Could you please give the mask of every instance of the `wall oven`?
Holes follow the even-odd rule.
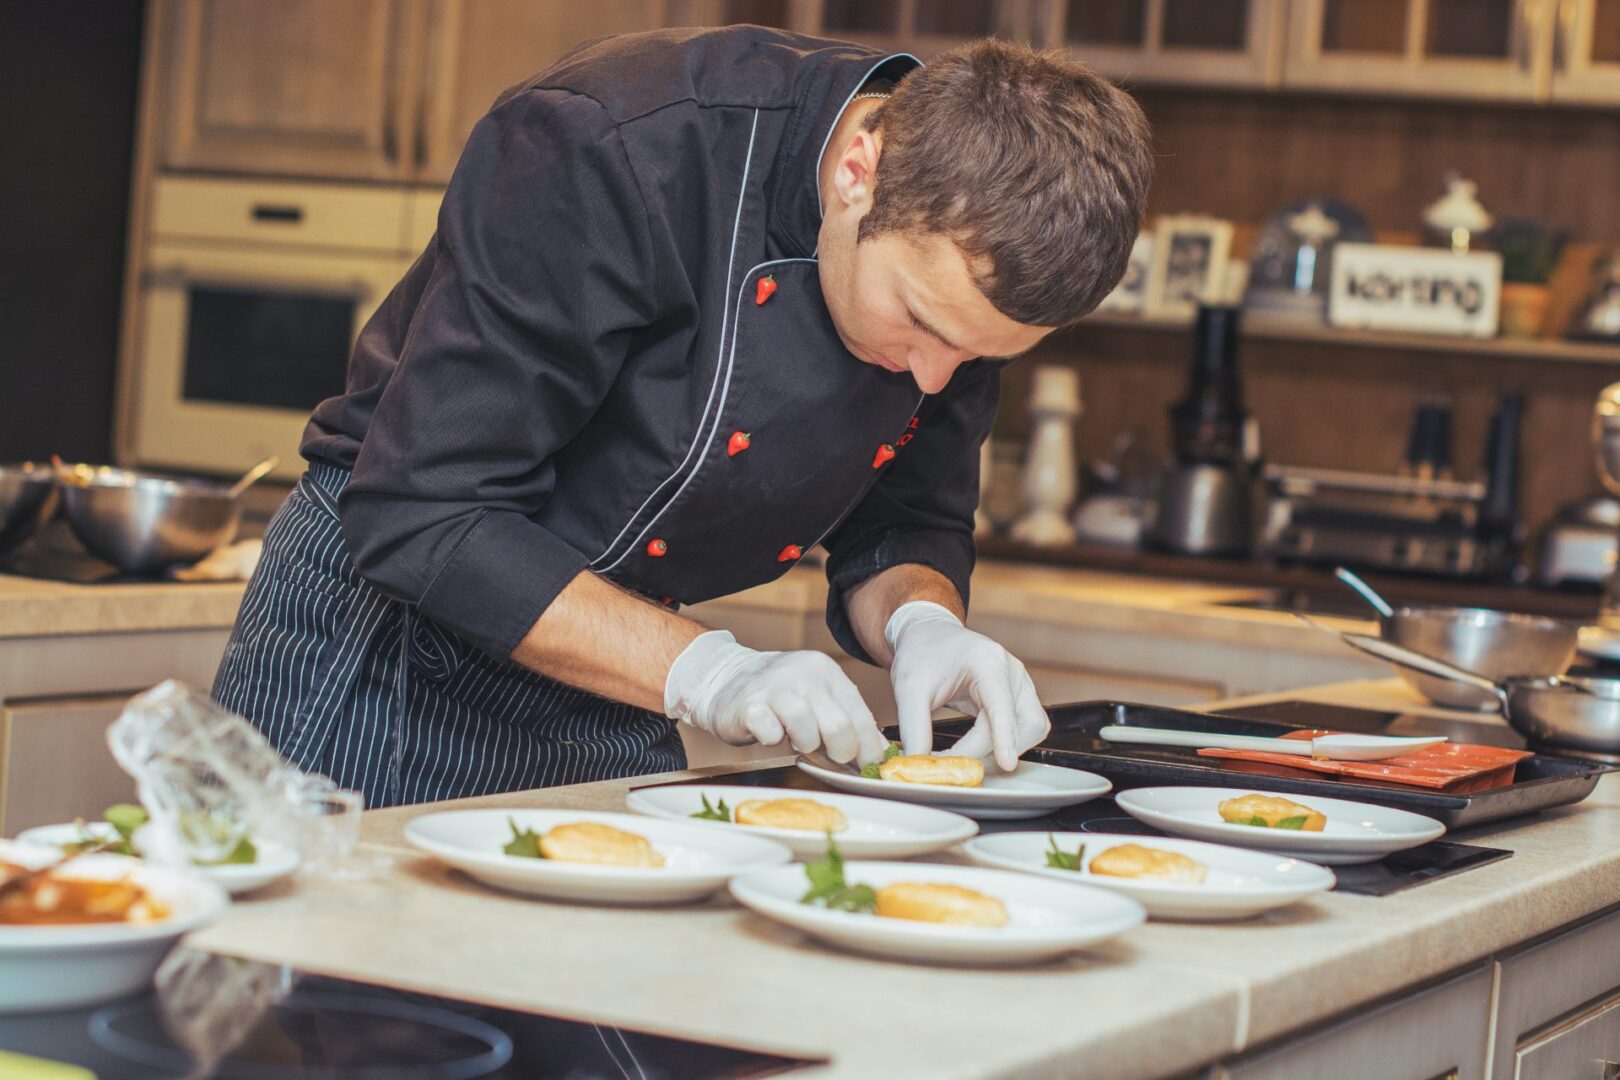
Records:
[[[341,390],[353,339],[431,235],[438,191],[167,177],[159,179],[144,254],[135,339],[120,441],[126,458],[143,466],[227,474],[237,473],[271,453],[282,458],[277,474],[292,479],[303,471],[296,449],[311,408]]]

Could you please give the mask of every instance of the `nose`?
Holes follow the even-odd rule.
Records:
[[[942,350],[913,349],[908,356],[908,368],[913,375],[915,383],[924,394],[938,393],[945,388],[955,370],[966,357],[956,351]]]

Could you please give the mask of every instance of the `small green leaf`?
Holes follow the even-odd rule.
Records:
[[[509,855],[521,857],[543,858],[539,848],[540,835],[530,829],[519,829],[514,820],[509,817],[509,824],[514,838],[503,847],[503,851]]]
[[[701,798],[703,809],[688,815],[692,818],[728,822],[732,821],[731,814],[723,797],[718,800],[718,806],[712,806],[704,794]]]
[[[829,831],[827,858],[805,863],[805,872],[811,888],[800,898],[800,903],[821,905],[830,909],[870,913],[876,910],[876,893],[871,887],[864,885],[849,886],[846,882],[842,857]]]
[[[1079,872],[1085,851],[1085,845],[1081,844],[1075,854],[1071,855],[1060,850],[1056,845],[1055,836],[1049,834],[1050,849],[1045,853],[1047,867]]]
[[[1284,818],[1279,820],[1274,827],[1279,829],[1296,830],[1301,830],[1307,821],[1307,816],[1303,815],[1297,815]]]
[[[205,862],[199,862],[195,865],[207,866],[254,864],[257,860],[257,853],[256,848],[248,838],[243,837],[232,851],[221,859]]]
[[[136,804],[120,803],[109,806],[104,813],[105,818],[125,841],[129,840],[137,829],[149,821],[149,816],[144,807]]]
[[[903,751],[899,743],[890,740],[880,761],[863,766],[860,771],[861,776],[871,779],[881,779],[880,767],[882,763],[902,755]]]

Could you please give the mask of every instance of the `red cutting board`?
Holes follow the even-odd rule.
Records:
[[[1324,775],[1380,786],[1427,789],[1462,794],[1512,785],[1517,762],[1532,755],[1530,751],[1448,742],[1394,758],[1377,761],[1340,761],[1248,750],[1200,749],[1198,755],[1222,759],[1223,766],[1235,771],[1300,778],[1312,778]],[[1299,730],[1282,737],[1293,739],[1308,739],[1336,732],[1321,730]]]

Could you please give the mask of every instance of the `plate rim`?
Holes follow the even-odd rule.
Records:
[[[738,825],[732,822],[676,818],[661,810],[638,810],[636,804],[638,800],[644,803],[651,798],[650,792],[661,790],[711,791],[717,788],[760,793],[781,792],[784,797],[828,798],[856,800],[862,803],[899,809],[903,812],[945,816],[952,827],[951,832],[932,835],[916,833],[891,839],[849,838],[861,844],[908,844],[917,843],[938,844],[937,851],[979,834],[979,824],[966,815],[935,805],[883,799],[846,792],[802,792],[787,788],[756,788],[745,785],[703,784],[667,784],[634,789],[626,794],[626,806],[635,813],[676,823],[688,822],[699,827],[726,827],[747,829],[749,833],[783,841],[812,839],[819,840],[822,834],[809,830],[796,830],[770,826]],[[839,834],[834,834],[834,841],[839,843]]]
[[[1127,797],[1139,792],[1175,790],[1252,794],[1255,790],[1201,785],[1158,785],[1132,788],[1116,793],[1115,802],[1132,817],[1155,824],[1137,813],[1153,814],[1196,828],[1221,830],[1221,834],[1254,839],[1254,845],[1237,843],[1233,846],[1254,846],[1335,853],[1334,846],[1353,845],[1357,851],[1370,851],[1382,846],[1397,845],[1389,850],[1399,850],[1440,839],[1449,831],[1443,822],[1411,811],[1364,802],[1317,796],[1316,801],[1372,810],[1414,819],[1414,831],[1403,835],[1345,836],[1295,830],[1271,830],[1225,833],[1226,829],[1250,828],[1221,820],[1216,822],[1188,821],[1173,813],[1152,807],[1132,807]],[[1416,821],[1427,822],[1426,826],[1417,826]],[[1295,843],[1303,838],[1304,844]]]

